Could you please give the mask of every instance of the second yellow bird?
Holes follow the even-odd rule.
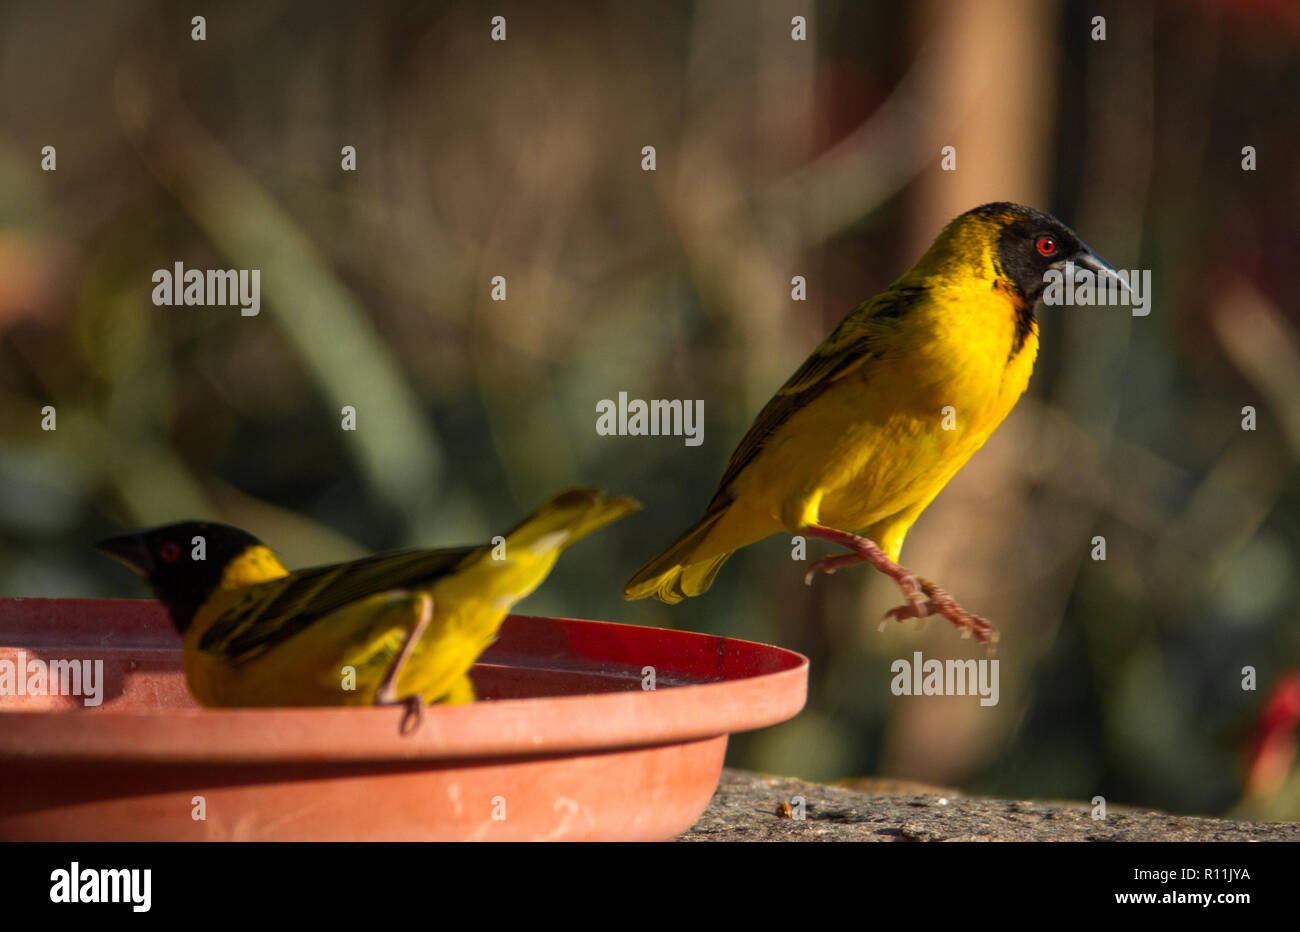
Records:
[[[511,606],[531,592],[546,578],[562,550],[591,532],[639,507],[633,500],[577,488],[554,497],[495,544],[454,549],[408,551],[290,572],[260,540],[237,528],[208,522],[185,522],[101,541],[97,546],[145,575],[183,639],[183,664],[189,689],[199,703],[208,706],[368,705],[407,702],[417,711],[423,701],[466,702],[475,698],[468,672],[479,655],[494,639]]]
[[[631,577],[623,592],[629,600],[653,596],[671,604],[706,591],[730,553],[775,533],[784,532],[825,540],[850,550],[815,562],[805,578],[861,562],[869,563],[898,583],[908,603],[887,613],[886,620],[941,615],[983,643],[997,640],[993,625],[961,608],[948,593],[896,563],[906,534],[932,500],[1009,413],[1027,385],[1039,344],[1035,308],[1046,286],[1046,274],[1072,265],[1099,275],[1117,275],[1074,232],[1047,213],[1008,203],[993,203],[972,210],[951,221],[917,263],[883,293],[853,309],[761,411],[733,454],[706,514],[663,553]]]

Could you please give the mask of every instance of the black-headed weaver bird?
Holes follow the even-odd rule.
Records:
[[[634,500],[576,488],[557,495],[504,536],[504,542],[475,547],[397,552],[290,572],[267,546],[246,531],[223,524],[189,521],[107,539],[95,545],[144,575],[183,639],[183,667],[191,694],[203,706],[288,706],[406,704],[417,716],[424,702],[465,703],[475,698],[468,670],[495,637],[510,608],[541,584],[564,549],[605,524],[640,508]]]
[[[1048,213],[1009,203],[993,203],[973,209],[951,221],[915,265],[885,291],[853,309],[763,408],[731,457],[706,514],[624,586],[628,600],[654,596],[670,604],[706,591],[731,552],[780,532],[828,541],[850,551],[816,560],[804,579],[865,561],[895,580],[907,603],[888,612],[883,622],[941,615],[984,644],[997,640],[992,624],[964,610],[947,592],[897,563],[906,532],[945,485],[1002,422],[1026,388],[1039,345],[1035,307],[1044,292],[1048,271],[1064,272],[1067,262],[1098,275],[1119,276],[1071,230]],[[943,423],[949,411],[955,423]]]

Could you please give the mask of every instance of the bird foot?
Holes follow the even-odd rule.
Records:
[[[424,701],[422,696],[418,695],[409,696],[404,699],[389,698],[379,695],[374,702],[376,706],[403,706],[405,710],[399,725],[399,734],[405,737],[418,731],[422,723],[423,717]]]
[[[900,621],[915,617],[920,628],[927,617],[941,615],[953,623],[965,637],[974,636],[980,643],[990,647],[998,640],[997,631],[988,621],[965,610],[944,590],[917,576],[893,560],[874,542],[864,537],[811,523],[804,530],[807,535],[849,548],[850,552],[821,558],[813,563],[805,575],[805,583],[810,585],[818,570],[832,575],[839,568],[865,562],[870,564],[896,582],[908,603],[887,612],[881,622],[881,630],[892,620]]]
[[[833,575],[837,569],[847,566],[855,565],[864,562],[865,558],[856,553],[848,553],[823,557],[814,562],[807,571],[804,578],[805,585],[811,585],[816,574],[820,571],[828,575]]]
[[[417,695],[412,695],[402,702],[407,707],[399,726],[399,734],[406,736],[413,734],[418,731],[422,723],[424,706],[423,696]]]
[[[399,726],[399,733],[404,736],[414,733],[421,726],[424,702],[421,695],[413,695],[401,700],[397,695],[397,685],[400,674],[418,642],[430,624],[433,614],[433,599],[426,592],[416,595],[417,620],[405,639],[403,645],[378,690],[375,699],[375,705],[406,705],[406,711]]]
[[[958,628],[963,638],[974,636],[977,641],[992,650],[999,637],[998,632],[987,620],[963,609],[948,593],[934,585],[919,580],[920,591],[909,593],[905,587],[904,592],[909,598],[908,604],[894,608],[886,612],[881,621],[880,628],[882,632],[891,620],[901,622],[910,618],[916,618],[919,626],[925,618],[937,615],[947,618]],[[929,599],[918,598],[922,591]]]

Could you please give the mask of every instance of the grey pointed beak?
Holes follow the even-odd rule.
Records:
[[[1099,276],[1112,278],[1127,292],[1132,295],[1132,288],[1124,278],[1108,263],[1086,246],[1082,246],[1080,250],[1066,259],[1053,264],[1051,267],[1059,270],[1064,274],[1068,263],[1074,267],[1076,278],[1080,269],[1087,269]]]
[[[142,536],[136,532],[101,540],[94,545],[96,549],[121,561],[147,577],[154,567],[154,561],[151,553]]]

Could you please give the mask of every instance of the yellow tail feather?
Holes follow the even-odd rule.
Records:
[[[507,546],[511,551],[521,548],[532,548],[540,544],[542,550],[553,546],[562,549],[618,518],[639,509],[640,505],[633,499],[617,496],[606,496],[603,492],[593,489],[570,489],[556,496],[541,506],[506,535]]]
[[[698,558],[696,552],[717,522],[725,513],[725,508],[720,508],[707,514],[687,531],[663,553],[633,575],[623,590],[625,599],[632,600],[653,596],[668,604],[674,604],[689,596],[696,596],[706,591],[732,551],[714,553]]]

